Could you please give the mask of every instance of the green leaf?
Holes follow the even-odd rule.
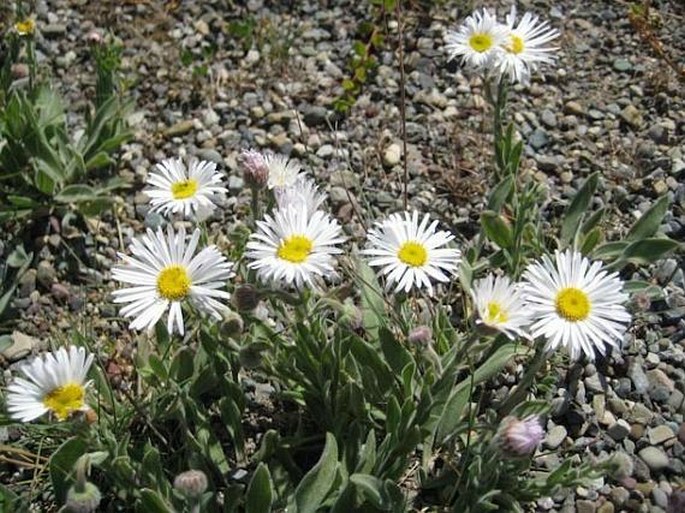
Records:
[[[633,224],[625,238],[626,241],[636,241],[651,237],[656,234],[661,223],[668,209],[669,203],[669,198],[665,195],[657,200],[637,221]]]
[[[359,285],[361,300],[362,320],[364,328],[373,334],[377,331],[379,327],[385,325],[385,304],[384,295],[378,281],[376,273],[362,259],[356,259],[357,278]]]
[[[51,456],[49,462],[49,468],[50,476],[55,496],[59,504],[63,504],[70,486],[73,482],[73,476],[70,475],[76,462],[87,450],[87,446],[85,441],[77,437],[73,437],[64,442]]]
[[[679,243],[671,239],[665,238],[646,238],[632,243],[625,248],[620,259],[641,265],[645,265],[656,261],[668,253],[682,247]]]
[[[604,260],[609,259],[614,259],[621,255],[625,248],[627,247],[628,243],[621,241],[617,242],[611,242],[603,244],[595,248],[592,254],[593,259],[599,259]]]
[[[597,210],[590,215],[583,223],[581,229],[579,233],[586,234],[595,228],[599,224],[602,219],[604,214],[606,211],[606,207],[602,207]]]
[[[138,506],[136,509],[141,513],[175,513],[174,509],[163,498],[159,496],[157,492],[147,488],[143,488],[140,492],[140,498]]]
[[[513,236],[511,228],[502,216],[492,211],[484,211],[481,215],[481,224],[485,234],[489,240],[501,248],[510,248],[513,244]]]
[[[584,255],[589,255],[598,243],[601,237],[601,229],[597,227],[585,234],[580,245],[580,252]]]
[[[498,213],[506,201],[513,191],[514,185],[514,179],[513,175],[508,175],[494,187],[489,196],[487,209],[492,211]]]
[[[272,508],[274,492],[269,469],[264,463],[260,463],[257,468],[247,488],[245,509],[246,513],[270,513]]]
[[[97,199],[97,195],[92,187],[82,184],[75,184],[64,187],[55,197],[55,200],[64,203],[73,203]]]
[[[338,448],[335,438],[332,433],[327,433],[325,446],[322,454],[319,460],[316,464],[302,479],[295,491],[295,502],[298,513],[315,513],[326,497],[334,482],[338,465]]]
[[[561,229],[560,240],[563,247],[571,245],[580,226],[582,219],[589,207],[593,196],[597,188],[599,176],[599,172],[595,172],[589,176],[574,197],[565,214]]]
[[[379,339],[382,350],[386,360],[395,374],[399,377],[405,367],[409,364],[413,363],[413,358],[407,349],[399,343],[393,334],[389,329],[383,327],[379,331]]]
[[[361,492],[363,497],[364,497],[375,507],[379,509],[383,509],[383,502],[382,493],[383,481],[380,479],[374,476],[366,474],[353,474],[350,476],[350,480]]]

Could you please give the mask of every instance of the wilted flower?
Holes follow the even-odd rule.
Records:
[[[546,254],[541,260],[529,265],[523,275],[525,296],[533,323],[530,329],[533,337],[544,336],[547,340],[547,350],[553,350],[560,346],[565,346],[573,360],[583,354],[593,361],[596,351],[603,355],[609,346],[620,348],[620,342],[632,318],[623,305],[629,296],[622,292],[623,284],[616,273],[609,273],[600,261],[592,263],[580,253],[569,249],[564,252],[555,252],[556,265]]]
[[[244,328],[244,323],[242,318],[237,312],[227,311],[224,315],[220,327],[220,331],[221,335],[232,338],[236,336],[241,334]]]
[[[269,168],[265,157],[261,152],[251,149],[242,151],[239,157],[239,161],[242,165],[243,169],[243,179],[247,186],[251,188],[260,190],[266,187],[269,179]]]
[[[428,214],[424,215],[420,222],[418,211],[392,214],[388,219],[378,222],[368,233],[368,245],[361,253],[369,258],[369,265],[373,267],[381,267],[380,273],[387,277],[387,287],[391,288],[396,283],[395,292],[403,291],[408,292],[413,288],[426,288],[430,296],[433,292],[432,279],[442,282],[449,282],[449,276],[457,271],[460,258],[460,250],[446,246],[455,237],[447,231],[437,231],[438,220],[431,222]]]
[[[614,453],[607,459],[610,466],[611,477],[619,481],[631,476],[634,470],[634,462],[630,455],[620,451]]]
[[[135,239],[129,247],[133,256],[119,255],[125,264],[112,268],[112,278],[133,286],[112,292],[116,303],[130,303],[120,310],[123,316],[134,318],[130,325],[132,329],[152,329],[165,312],[169,310],[167,325],[168,332],[185,333],[181,304],[186,301],[218,320],[222,319],[221,313],[228,308],[218,300],[230,298],[229,292],[221,290],[232,275],[232,264],[213,246],[206,247],[195,256],[201,233],[197,228],[186,246],[186,233],[183,227],[176,233],[170,225],[165,235],[160,227],[155,233],[150,228],[141,239]]]
[[[25,78],[29,76],[30,72],[29,68],[26,64],[22,63],[12,63],[10,70],[12,78],[17,80]]]
[[[203,493],[207,490],[208,482],[206,474],[199,470],[188,470],[177,475],[174,480],[174,488],[187,498],[196,499],[202,496]]]
[[[538,416],[533,415],[522,419],[517,418],[513,416],[508,416],[503,419],[499,429],[497,438],[505,452],[513,456],[527,456],[533,454],[541,442],[544,436],[544,431]]]
[[[85,402],[86,389],[90,385],[86,378],[94,358],[92,354],[87,354],[84,348],[72,346],[67,349],[61,348],[54,352],[47,353],[41,357],[37,357],[21,366],[20,370],[28,379],[16,378],[7,388],[6,404],[11,416],[24,422],[29,422],[48,412],[52,412],[59,421],[64,421],[72,414],[78,411],[85,411],[89,409]]]
[[[232,303],[239,312],[251,312],[258,306],[261,296],[257,288],[250,284],[242,284],[235,288],[232,295]]]
[[[409,332],[407,339],[410,344],[423,345],[427,345],[431,341],[432,337],[432,331],[430,327],[425,325],[420,326],[416,327]]]

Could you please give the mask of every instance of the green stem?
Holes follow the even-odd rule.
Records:
[[[544,344],[538,343],[534,357],[527,367],[525,372],[520,382],[505,401],[499,409],[500,416],[504,417],[510,413],[525,397],[534,381],[536,375],[546,358],[546,353]]]
[[[251,208],[252,214],[253,224],[256,228],[257,219],[258,221],[261,217],[260,211],[259,194],[259,190],[255,187],[251,187]]]

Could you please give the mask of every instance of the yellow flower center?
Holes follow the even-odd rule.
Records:
[[[498,302],[492,301],[487,304],[487,313],[485,321],[489,324],[499,324],[506,323],[508,319],[507,313]]]
[[[28,35],[33,33],[35,29],[35,23],[31,18],[15,23],[15,28],[17,32],[21,35]]]
[[[198,184],[197,180],[193,179],[187,179],[187,180],[176,182],[172,184],[171,189],[174,199],[178,200],[182,199],[186,199],[195,195],[198,189]]]
[[[180,301],[188,295],[192,282],[185,267],[178,265],[172,265],[163,269],[160,273],[157,279],[157,289],[160,296],[170,301]]]
[[[84,404],[85,391],[82,385],[72,382],[53,390],[46,395],[43,400],[45,407],[52,411],[60,421],[66,420],[72,413],[81,409]]]
[[[581,321],[587,318],[590,312],[591,304],[587,294],[578,288],[568,287],[559,291],[555,300],[555,305],[558,315],[567,320],[572,322]]]
[[[472,35],[469,39],[469,44],[471,48],[477,52],[481,53],[486,51],[490,49],[493,44],[493,40],[491,35],[486,33],[477,33]]]
[[[521,37],[512,34],[510,37],[510,44],[506,48],[509,52],[515,54],[519,54],[524,51],[525,48],[523,39]]]
[[[313,245],[311,240],[305,236],[297,235],[293,235],[281,243],[277,251],[277,256],[281,259],[294,263],[301,263],[305,261],[312,251]]]
[[[408,241],[401,246],[397,254],[400,261],[407,265],[414,267],[419,267],[424,265],[428,259],[428,255],[424,246],[418,242]]]

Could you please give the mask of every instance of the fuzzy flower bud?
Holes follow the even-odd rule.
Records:
[[[498,438],[504,451],[513,456],[527,456],[533,454],[544,437],[544,431],[538,416],[534,415],[521,419],[511,416],[504,418],[498,431]]]
[[[410,331],[407,338],[409,343],[419,345],[425,345],[429,344],[432,339],[432,332],[431,328],[425,325],[422,325],[417,327]]]
[[[634,470],[634,464],[632,458],[627,454],[623,452],[617,452],[607,459],[610,466],[610,476],[619,481],[631,476]]]
[[[98,488],[93,484],[88,481],[83,483],[77,483],[70,488],[68,492],[65,506],[67,511],[71,513],[91,513],[95,512],[101,501],[101,494]]]
[[[260,295],[257,289],[253,285],[247,284],[237,286],[232,295],[232,303],[239,312],[250,312],[257,308],[260,300]]]
[[[86,42],[91,45],[94,45],[92,46],[103,44],[104,40],[100,32],[96,30],[91,30],[85,37]]]
[[[198,499],[207,490],[208,482],[206,474],[199,470],[188,470],[177,475],[174,480],[174,488],[187,498],[192,499]]]
[[[267,186],[269,174],[269,168],[263,154],[255,150],[250,149],[248,150],[243,150],[239,159],[243,167],[243,178],[246,184],[251,188],[259,190],[263,189]]]
[[[224,314],[222,322],[220,328],[220,333],[224,336],[233,338],[241,334],[244,328],[244,324],[241,316],[235,312],[229,311]]]
[[[25,78],[29,76],[29,68],[26,64],[22,63],[15,63],[11,65],[10,71],[12,78],[17,80]]]
[[[340,316],[340,322],[346,326],[354,330],[362,329],[363,325],[363,319],[361,310],[350,299],[346,299],[343,304],[342,310]]]

